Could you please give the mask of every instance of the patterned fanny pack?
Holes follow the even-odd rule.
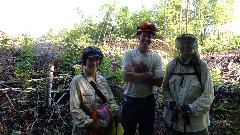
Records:
[[[112,116],[109,105],[108,104],[104,104],[102,105],[98,108],[94,110],[93,110],[92,114],[92,118],[94,121],[98,121],[101,125],[102,127],[107,128],[110,124],[112,121]]]

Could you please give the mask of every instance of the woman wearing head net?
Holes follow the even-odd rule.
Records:
[[[165,105],[164,112],[164,120],[166,124],[168,131],[168,135],[208,135],[208,126],[210,125],[209,114],[210,107],[213,101],[214,97],[214,92],[212,80],[210,74],[210,70],[206,62],[199,58],[199,55],[197,49],[197,39],[194,35],[190,34],[182,34],[176,38],[176,47],[179,52],[179,55],[168,63],[163,83],[163,104]]]

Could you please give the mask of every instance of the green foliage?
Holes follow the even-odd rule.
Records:
[[[81,46],[77,45],[76,42],[75,38],[79,37],[74,34],[73,34],[71,35],[67,38],[65,40],[66,46],[64,50],[62,50],[62,51],[58,57],[57,58],[60,64],[58,66],[57,72],[60,73],[74,75],[74,70],[73,72],[74,64],[78,63],[78,61],[80,57],[80,50],[79,50]]]
[[[1,36],[0,39],[0,47],[1,49],[10,47],[10,38],[4,35],[5,36]]]
[[[227,109],[228,103],[228,99],[223,99],[223,102],[221,102],[217,103],[216,108],[217,109],[221,110],[222,111],[226,111]]]
[[[232,36],[228,28],[225,28],[226,24],[233,19],[233,8],[234,0],[216,0],[212,1],[208,0],[194,0],[184,3],[184,1],[175,0],[169,1],[161,0],[157,3],[152,3],[153,5],[152,9],[148,10],[143,5],[141,10],[130,13],[129,7],[119,7],[117,1],[110,3],[105,3],[99,8],[97,16],[85,16],[79,9],[78,14],[83,18],[76,24],[74,29],[70,30],[66,29],[61,30],[58,34],[54,34],[53,30],[51,30],[44,36],[48,39],[58,42],[65,40],[66,48],[57,56],[57,60],[60,61],[58,72],[62,73],[65,70],[73,70],[73,67],[77,62],[80,56],[81,49],[89,45],[95,45],[101,43],[107,37],[136,38],[136,28],[141,20],[145,20],[150,22],[155,21],[158,25],[157,38],[162,38],[171,45],[174,46],[176,36],[186,32],[195,34],[199,40],[199,45],[201,45],[202,49],[200,53],[225,50],[239,45],[239,36]],[[29,35],[24,35],[21,39],[21,49],[24,53],[19,58],[28,57],[28,61],[19,62],[19,67],[16,73],[20,79],[29,78],[33,73],[33,67],[31,66],[35,58],[32,46],[33,42]],[[104,75],[109,75],[113,73],[109,67],[111,67],[110,60],[111,56],[106,56],[101,68]],[[1,43],[7,45],[9,42],[8,38],[1,39]],[[116,76],[121,83],[121,77],[120,72],[116,69]],[[217,77],[217,71],[213,71],[213,78],[217,79],[215,83],[219,81]],[[81,68],[76,68],[75,74],[81,71]],[[105,46],[102,51],[108,50]],[[117,56],[121,57],[119,53]],[[73,71],[71,75],[74,75]]]
[[[77,65],[79,66],[74,66],[74,72],[73,76],[80,75],[78,74],[82,73],[82,69],[83,70],[81,65]]]
[[[238,91],[240,88],[240,84],[236,82],[231,86],[233,90],[234,91]]]
[[[113,74],[111,68],[112,67],[110,61],[109,57],[107,56],[106,55],[103,59],[103,61],[101,65],[100,66],[100,71],[103,76],[109,76]]]
[[[219,77],[221,72],[220,69],[211,69],[211,74],[212,80],[214,85],[217,86],[222,83]]]
[[[230,41],[230,46],[231,48],[240,47],[240,35],[235,35]]]
[[[26,35],[21,39],[20,40],[20,44],[21,42],[20,50],[24,53],[22,53],[18,56],[17,57],[18,59],[22,59],[22,61],[18,63],[18,67],[15,73],[16,73],[17,78],[21,81],[23,81],[25,82],[30,79],[34,72],[32,63],[34,62],[34,55],[35,55],[33,51],[33,39]],[[27,83],[24,85],[26,86],[29,84]]]
[[[131,35],[135,32],[135,28],[132,26],[132,22],[130,17],[129,8],[127,7],[124,7],[120,8],[115,20],[117,24],[113,30],[113,36],[124,38],[127,38],[135,36],[136,35]]]
[[[123,77],[122,73],[121,64],[123,56],[123,55],[119,53],[119,52],[114,55],[108,55],[110,54],[105,52],[108,52],[108,48],[104,48],[104,46],[99,46],[99,47],[102,51],[104,54],[104,56],[102,64],[100,66],[100,71],[103,76],[111,76],[113,77],[113,81],[117,84],[123,84]],[[114,63],[118,65],[114,65],[110,63]]]
[[[228,35],[228,39],[227,37],[225,38],[220,38],[220,37],[216,35],[205,39],[203,42],[204,46],[201,46],[200,53],[216,52],[223,51],[238,47],[240,46],[240,36],[238,35],[234,36]],[[227,35],[225,32],[225,36]]]
[[[83,17],[80,21],[71,32],[65,32],[65,34],[70,34],[74,33],[74,39],[86,45],[89,44],[96,44],[100,43],[107,37],[120,37],[129,39],[136,38],[136,28],[141,20],[145,20],[150,22],[155,21],[158,25],[159,29],[156,36],[158,38],[163,39],[171,45],[174,46],[176,36],[186,32],[195,34],[199,40],[199,45],[203,46],[204,50],[202,51],[207,52],[213,50],[223,50],[229,48],[229,46],[227,46],[231,40],[229,30],[230,30],[227,25],[233,18],[233,8],[234,0],[216,0],[212,1],[208,0],[203,0],[201,1],[197,0],[189,1],[189,3],[185,3],[184,1],[175,0],[169,1],[161,0],[157,3],[153,3],[153,8],[148,11],[144,5],[141,10],[130,13],[130,12],[128,7],[120,7],[117,5],[117,1],[110,3],[105,3],[99,8],[97,16],[91,16],[85,17],[81,11],[79,11],[79,15]]]

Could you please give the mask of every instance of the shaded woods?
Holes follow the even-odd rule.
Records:
[[[121,68],[121,64],[123,53],[126,49],[136,47],[137,43],[136,34],[136,27],[140,21],[144,20],[156,22],[159,26],[155,40],[153,40],[152,47],[163,59],[164,67],[174,54],[174,40],[176,36],[184,32],[193,33],[199,38],[199,51],[205,53],[200,55],[209,63],[211,69],[211,73],[215,87],[215,99],[210,111],[211,120],[211,124],[209,128],[210,134],[217,135],[240,135],[240,96],[239,92],[240,70],[239,35],[233,35],[229,23],[231,23],[233,18],[233,6],[234,4],[232,0],[207,0],[203,1],[195,0],[189,1],[169,0],[160,0],[159,3],[153,3],[152,9],[148,11],[144,5],[141,10],[131,13],[129,7],[120,7],[116,1],[104,4],[93,16],[86,17],[81,11],[77,12],[82,19],[78,22],[72,30],[64,29],[56,34],[50,30],[47,34],[36,40],[32,39],[29,35],[25,35],[15,38],[8,37],[5,33],[0,31],[0,133],[5,135],[12,134],[26,134],[30,135],[55,134],[70,134],[72,127],[72,120],[69,110],[69,84],[72,77],[81,72],[81,66],[78,64],[81,50],[88,45],[95,45],[101,48],[105,56],[100,68],[102,75],[108,78],[110,85],[118,103],[121,104],[122,100],[123,92],[122,86],[124,85]],[[160,135],[164,134],[165,130],[162,118],[163,107],[161,103],[161,91],[156,95],[158,98],[158,105],[155,134]]]
[[[69,85],[73,71],[67,68],[61,68],[62,62],[57,58],[54,63],[55,70],[49,70],[49,62],[45,59],[53,59],[59,55],[57,50],[48,52],[42,50],[31,58],[27,57],[20,57],[23,52],[18,48],[11,47],[6,49],[2,48],[1,53],[1,62],[0,99],[1,103],[0,110],[0,133],[5,134],[31,134],[35,135],[50,134],[70,134],[72,128],[71,117],[69,111]],[[235,135],[240,134],[239,121],[240,123],[240,100],[239,81],[240,77],[239,64],[240,60],[239,47],[231,50],[222,52],[203,54],[200,56],[207,61],[211,68],[213,78],[215,82],[215,95],[215,99],[210,112],[211,119],[210,134],[216,135],[233,134]],[[158,103],[157,117],[155,127],[155,134],[160,135],[164,134],[165,130],[162,118],[163,107],[161,103],[161,94],[158,92]],[[123,94],[123,90],[113,77],[107,77],[113,92],[119,104],[121,104]],[[168,53],[163,53],[172,49],[163,41],[157,40],[153,41],[158,45],[153,45],[153,46],[167,62],[169,60]],[[121,66],[121,59],[117,61],[111,61],[106,60],[115,71]],[[112,55],[107,56],[112,59],[117,57],[111,57],[114,53],[123,51],[125,49],[120,46],[116,47],[111,47],[116,49],[112,53],[110,49],[108,53]],[[22,72],[27,75],[28,80],[20,81],[19,76],[16,75],[16,71],[19,75]],[[26,63],[24,70],[18,71],[19,66],[23,63]],[[116,41],[107,41],[107,43],[101,46],[107,45],[116,44]],[[53,73],[52,81],[47,80],[51,77],[47,74],[50,71],[54,72]],[[50,89],[50,92],[46,92],[46,88]],[[39,48],[41,42],[37,43]],[[48,85],[49,81],[53,83]],[[41,45],[44,49],[44,44]],[[64,48],[64,45],[60,46]],[[128,42],[124,40],[123,42]]]

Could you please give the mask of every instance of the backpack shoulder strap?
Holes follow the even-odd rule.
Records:
[[[178,62],[177,63],[177,58],[174,58],[172,62],[173,62],[170,70],[171,71],[169,76],[169,80],[173,74]]]
[[[201,73],[201,71],[200,66],[201,68],[200,64],[194,64],[193,66],[195,74],[196,74],[197,78],[200,83],[202,89]]]
[[[104,104],[108,102],[107,98],[105,97],[98,87],[97,84],[96,84],[92,81],[89,82],[90,84],[94,89],[96,93],[100,98],[103,102]],[[85,78],[84,73],[82,73],[82,74]]]
[[[179,62],[179,57],[173,59],[173,64],[176,64],[170,68],[172,68],[170,74],[169,78],[171,78],[172,75],[180,75],[178,76],[187,75],[196,75],[199,82],[200,82],[201,88],[202,88],[201,73],[201,68],[200,70],[201,65],[200,67],[200,62],[197,62],[192,65],[194,70],[194,73],[174,73],[174,71],[178,62]]]

